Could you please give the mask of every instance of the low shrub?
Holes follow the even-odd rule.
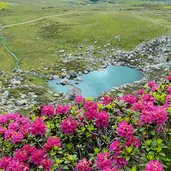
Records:
[[[94,101],[91,99],[86,99],[80,96],[76,96],[74,104],[53,106],[51,105],[42,106],[31,111],[29,117],[18,114],[4,114],[0,115],[0,169],[10,171],[47,170],[45,171],[56,170],[65,170],[88,171],[98,170],[105,171],[138,171],[142,170],[149,171],[162,171],[171,169],[171,157],[170,153],[171,141],[171,76],[168,76],[166,81],[157,84],[153,81],[149,81],[142,90],[138,90],[136,95],[127,94],[122,97],[113,97],[105,96],[99,101]]]

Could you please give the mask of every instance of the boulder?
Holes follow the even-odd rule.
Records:
[[[66,94],[66,99],[70,100],[74,100],[76,96],[81,96],[82,94],[81,89],[75,86],[71,86]]]
[[[27,104],[27,100],[23,100],[25,99],[21,100],[16,100],[16,105],[18,106],[22,106]]]
[[[76,78],[77,77],[77,73],[73,71],[69,73],[70,78]]]
[[[66,78],[65,78],[61,80],[60,80],[59,84],[63,85],[67,85],[69,82],[70,81]]]

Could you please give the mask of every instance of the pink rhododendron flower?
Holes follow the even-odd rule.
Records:
[[[12,159],[7,166],[6,170],[9,171],[30,171],[30,168],[28,164],[23,162],[17,161],[19,160]]]
[[[147,109],[149,110],[143,110],[141,113],[140,118],[140,122],[142,122],[144,124],[150,124],[154,123],[160,126],[161,125],[162,125],[166,122],[168,117],[167,118],[167,113],[163,107],[159,106],[152,106],[154,107]]]
[[[117,140],[113,141],[110,145],[109,149],[111,150],[109,151],[115,151],[115,153],[119,154],[120,152],[120,145],[119,140]]]
[[[154,115],[155,121],[156,122],[158,126],[162,125],[166,122],[168,117],[167,114],[167,113],[163,107],[159,106],[158,105],[155,109],[155,111],[153,115]]]
[[[171,94],[171,86],[167,86],[167,89],[166,89],[169,94]]]
[[[42,106],[41,111],[41,115],[43,116],[48,115],[50,117],[54,115],[54,107],[52,105],[48,105],[46,106]]]
[[[26,162],[24,161],[28,160],[28,156],[27,152],[21,149],[19,149],[15,152],[14,157],[14,159],[19,160],[21,162]]]
[[[60,148],[61,148],[61,143],[59,138],[57,136],[56,138],[51,136],[51,138],[50,136],[44,146],[44,148],[46,151],[50,151],[52,147],[56,146]]]
[[[11,139],[11,135],[12,135],[14,131],[10,130],[6,130],[4,136],[5,140],[9,139],[10,137]]]
[[[132,105],[132,109],[135,111],[139,111],[142,110],[142,104],[138,102],[137,102]]]
[[[169,75],[165,78],[170,81],[171,81],[171,75]]]
[[[7,166],[12,159],[11,157],[2,157],[4,158],[0,159],[0,169],[6,169]]]
[[[15,131],[17,131],[19,128],[19,123],[17,122],[13,122],[9,123],[8,129]]]
[[[120,122],[118,126],[118,130],[116,131],[118,131],[118,135],[122,137],[129,138],[133,136],[133,130],[134,132],[132,125],[133,124],[127,124],[129,123],[125,121],[121,121],[123,122]]]
[[[156,84],[155,85],[151,87],[151,91],[154,92],[161,87],[159,86],[161,85]]]
[[[33,135],[37,135],[42,136],[46,133],[46,126],[42,119],[40,118],[36,118],[38,119],[34,119],[36,120],[32,123],[31,128],[31,132]]]
[[[34,164],[38,166],[39,164],[40,166],[40,162],[45,158],[45,151],[42,149],[34,149],[31,154],[30,161]]]
[[[31,122],[27,121],[22,121],[21,125],[19,129],[19,133],[20,132],[25,136],[27,136],[29,134],[31,125]]]
[[[52,166],[53,166],[53,162],[47,158],[44,158],[44,159],[40,161],[40,165],[42,166],[45,171],[50,171]]]
[[[84,115],[89,121],[94,120],[96,118],[98,111],[98,107],[97,103],[93,103],[88,101],[86,101],[84,105],[84,107],[86,110],[85,114]]]
[[[75,102],[78,103],[83,103],[84,101],[84,97],[80,96],[76,96],[75,98]]]
[[[96,165],[97,163],[97,168],[101,170],[107,169],[111,168],[112,164],[112,160],[109,158],[110,154],[108,153],[102,152],[97,155]]]
[[[118,168],[118,166],[115,166],[112,168],[103,169],[102,171],[119,171]]]
[[[96,118],[96,122],[95,123],[97,127],[107,127],[108,125],[109,116],[105,111],[101,111],[97,114]]]
[[[67,105],[58,105],[56,109],[56,113],[59,114],[64,114],[68,112],[69,112],[69,106]]]
[[[22,149],[22,150],[27,152],[27,154],[30,154],[28,155],[32,154],[32,152],[37,148],[34,146],[29,145],[31,144],[27,144],[23,146]]]
[[[88,101],[85,101],[84,105],[84,109],[86,109],[86,110],[91,106],[97,103],[93,103],[92,101],[86,100]],[[96,104],[96,106],[97,106],[97,105]]]
[[[13,132],[11,138],[12,143],[14,143],[14,144],[18,142],[22,142],[21,141],[24,137],[22,133],[18,132]]]
[[[151,88],[155,85],[155,82],[153,81],[148,81],[147,86]]]
[[[5,125],[8,120],[7,115],[0,115],[0,124]]]
[[[96,118],[97,114],[97,110],[95,109],[90,109],[86,111],[84,115],[89,121],[94,120]]]
[[[107,105],[111,103],[113,99],[109,96],[106,96],[102,97],[101,101],[102,99],[102,104]]]
[[[128,162],[127,162],[125,158],[117,158],[116,163],[116,164],[117,167],[121,167],[126,166]]]
[[[92,163],[88,161],[86,160],[88,159],[83,158],[85,159],[80,160],[76,165],[76,170],[79,171],[92,171],[92,165],[91,167]]]
[[[140,89],[137,91],[138,95],[142,95],[144,92],[144,90],[142,89]]]
[[[145,171],[163,171],[163,167],[161,163],[157,160],[152,160],[150,161],[146,164]]]
[[[138,138],[132,137],[131,137],[128,139],[127,140],[124,145],[127,146],[129,146],[133,144],[137,149],[140,145],[140,142]]]
[[[4,127],[0,127],[0,135],[4,134],[6,130]]]
[[[142,100],[141,98],[142,103],[147,102],[145,103],[149,102],[153,104],[155,102],[155,98],[153,96],[146,93],[146,94],[143,95]]]
[[[68,118],[64,120],[64,122],[63,120],[61,124],[62,132],[66,134],[73,134],[75,131],[77,126],[77,122],[71,118]]]
[[[125,95],[123,98],[123,100],[130,104],[132,104],[136,102],[137,100],[137,98],[132,95],[128,94],[129,95]]]

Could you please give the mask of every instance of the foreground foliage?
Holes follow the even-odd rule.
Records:
[[[96,102],[91,99],[85,99],[81,96],[75,97],[75,104],[65,105],[58,105],[55,107],[51,105],[43,106],[32,111],[29,118],[19,114],[0,114],[0,169],[9,171],[38,170],[66,170],[89,171],[93,170],[112,171],[137,171],[141,170],[150,171],[158,171],[169,170],[171,165],[170,147],[171,129],[171,104],[171,76],[168,76],[166,81],[162,83],[157,83],[150,81],[146,84],[144,90],[138,90],[136,96],[130,94],[115,98],[107,96],[103,97],[100,101]]]

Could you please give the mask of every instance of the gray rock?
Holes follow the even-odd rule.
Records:
[[[77,73],[73,71],[69,73],[70,78],[76,78],[77,77]]]
[[[82,94],[81,89],[75,86],[72,86],[72,88],[71,86],[66,94],[66,99],[70,100],[74,100],[76,96],[81,96]]]
[[[90,73],[86,70],[83,72],[86,74]]]
[[[53,75],[53,79],[59,79],[59,76],[57,75]]]
[[[66,50],[62,49],[57,52],[61,53],[65,53],[65,51]]]
[[[5,99],[9,97],[10,95],[10,93],[7,89],[3,94],[3,98],[5,98]]]
[[[25,99],[21,100],[16,100],[16,105],[18,106],[22,106],[27,104],[28,103],[27,100],[23,100]]]
[[[78,75],[82,75],[83,74],[80,70],[78,73]]]
[[[59,84],[64,85],[70,84],[68,83],[70,82],[67,78],[63,78],[65,79],[60,80]]]

